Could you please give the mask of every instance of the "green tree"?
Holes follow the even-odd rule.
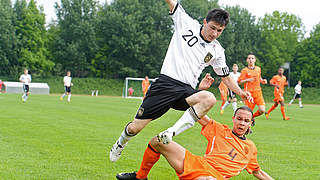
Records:
[[[257,55],[262,62],[263,66],[262,70],[267,77],[270,78],[276,73],[276,69],[286,62],[291,62],[294,58],[295,52],[300,40],[303,36],[304,28],[300,18],[292,14],[277,12],[279,11],[274,11],[271,15],[267,14],[259,20],[258,24],[261,32],[261,40],[259,46],[259,51]]]
[[[45,16],[43,12],[42,8],[38,9],[35,1],[31,0],[28,4],[25,0],[17,0],[15,6],[15,11],[17,16],[16,27],[16,33],[19,40],[19,57],[18,61],[21,68],[25,67],[29,68],[31,72],[35,75],[41,76],[50,74],[50,72],[55,63],[47,59],[48,53],[46,46],[46,41]]]
[[[228,6],[225,8],[230,14],[230,21],[226,28],[219,39],[220,42],[225,49],[226,59],[227,59],[227,63],[230,67],[235,63],[241,67],[246,66],[246,58],[249,52],[257,52],[257,45],[259,41],[260,37],[260,33],[258,27],[255,23],[256,18],[247,10],[238,6]]]
[[[168,8],[165,1],[151,0],[148,1],[136,0],[129,1],[125,0],[117,0],[109,5],[105,5],[99,14],[99,21],[97,31],[99,46],[99,50],[92,62],[93,69],[97,76],[103,77],[122,78],[126,76],[135,76],[133,77],[149,75],[151,77],[158,76],[164,56],[172,34],[172,22],[168,14]]]
[[[82,77],[90,75],[90,65],[91,61],[95,56],[97,49],[95,28],[96,24],[97,8],[97,0],[61,0],[60,6],[57,2],[55,6],[57,13],[57,24],[54,31],[55,35],[52,42],[53,43],[48,46],[53,47],[52,51],[52,55],[57,65],[56,67],[61,67],[64,71],[68,70],[72,71],[74,76]]]
[[[292,83],[297,83],[298,80],[301,80],[303,82],[303,86],[310,87],[320,87],[320,79],[318,75],[320,74],[320,24],[317,24],[314,28],[312,32],[310,33],[310,37],[305,39],[299,44],[295,58],[292,62],[291,65],[292,74],[291,75]]]
[[[0,75],[12,75],[16,73],[17,71],[17,44],[16,46],[17,40],[15,34],[15,28],[14,23],[15,17],[13,9],[12,10],[11,0],[1,0],[0,3],[0,57]]]

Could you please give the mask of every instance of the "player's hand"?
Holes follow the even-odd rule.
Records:
[[[254,103],[253,97],[252,97],[250,92],[246,91],[242,91],[240,94],[240,96],[248,100],[248,102]]]
[[[207,90],[209,87],[210,89],[210,87],[214,81],[214,78],[212,77],[211,76],[208,72],[203,79],[201,81],[198,88],[200,90]]]
[[[73,86],[73,83],[69,84],[72,86]]]
[[[262,84],[267,84],[267,79],[263,79]]]

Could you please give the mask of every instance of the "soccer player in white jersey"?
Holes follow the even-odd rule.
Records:
[[[71,82],[72,78],[69,76],[71,76],[71,72],[69,71],[68,70],[66,77],[65,75],[63,81],[64,83],[65,91],[63,95],[60,98],[60,100],[64,100],[63,99],[66,95],[68,96],[67,101],[70,102],[71,98],[71,87],[73,84]]]
[[[301,84],[303,83],[300,81],[297,82],[299,83],[295,86],[294,91],[295,89],[295,93],[293,97],[289,103],[289,107],[293,102],[294,100],[298,98],[299,102],[299,107],[302,108],[303,108],[301,96],[302,88]]]
[[[22,96],[22,101],[25,102],[27,101],[29,94],[29,83],[31,83],[31,76],[32,75],[28,74],[28,69],[24,69],[24,74],[21,75],[19,79],[21,83],[22,81],[23,85],[23,90],[24,92]]]
[[[161,72],[156,81],[152,83],[133,121],[128,123],[120,136],[110,151],[110,160],[114,162],[118,160],[122,151],[130,139],[137,134],[149,123],[165,114],[170,108],[185,111],[184,115],[178,120],[174,126],[159,134],[159,140],[164,143],[170,142],[172,137],[191,127],[209,111],[213,107],[216,102],[215,96],[211,93],[202,89],[209,88],[213,81],[213,79],[208,73],[199,86],[200,90],[196,90],[198,79],[204,68],[211,65],[216,74],[221,77],[224,83],[233,91],[246,98],[250,98],[249,93],[243,91],[229,75],[229,71],[225,61],[224,49],[216,39],[221,35],[229,20],[229,13],[221,9],[214,9],[209,12],[202,25],[196,20],[192,19],[184,10],[182,6],[175,0],[166,0],[170,10],[170,15],[174,23],[174,32],[162,66]]]
[[[237,107],[237,100],[236,95],[233,91],[228,88],[228,93],[229,99],[224,105],[221,109],[220,115],[224,113],[224,109],[230,104],[232,103],[232,105],[234,112],[236,111]],[[236,82],[237,82],[239,77],[240,77],[241,73],[238,72],[238,66],[237,64],[233,64],[232,70],[234,70],[230,73],[230,77],[232,77],[232,79]]]

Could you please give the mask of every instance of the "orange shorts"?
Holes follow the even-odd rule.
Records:
[[[251,109],[253,110],[255,106],[256,105],[260,106],[261,105],[265,105],[265,103],[262,93],[261,89],[260,91],[256,91],[250,92],[252,97],[253,97],[253,103],[248,101],[249,100],[245,100],[245,104]]]
[[[197,178],[201,176],[211,176],[217,179],[218,180],[223,180],[223,176],[205,160],[205,158],[200,156],[194,155],[190,152],[187,149],[185,153],[184,168],[184,172],[181,174],[177,174],[180,180],[192,180]]]
[[[224,91],[220,91],[221,100],[223,101],[227,101],[228,94],[226,94],[228,93]]]
[[[283,102],[284,100],[283,94],[279,93],[273,95],[276,97],[274,98],[273,101],[278,103],[279,102]]]

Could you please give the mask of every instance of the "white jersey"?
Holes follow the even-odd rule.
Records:
[[[296,94],[301,94],[302,88],[302,86],[298,84],[297,84],[294,89]]]
[[[237,72],[236,73],[232,72],[230,72],[230,77],[237,83],[239,76],[240,78],[241,73]]]
[[[19,79],[21,81],[22,81],[23,84],[28,85],[30,80],[31,83],[31,75],[27,74],[28,75],[22,74]]]
[[[71,86],[71,82],[72,78],[68,76],[64,76],[63,82],[64,80],[64,86],[70,87]]]
[[[229,70],[226,64],[224,49],[217,40],[211,42],[205,41],[200,33],[202,27],[197,20],[192,19],[184,10],[182,6],[178,2],[174,9],[170,14],[173,20],[174,24],[174,32],[163,63],[161,70],[161,74],[163,74],[187,84],[188,84],[195,88],[198,83],[198,79],[204,68],[211,65],[216,74],[221,77],[229,76]]]

